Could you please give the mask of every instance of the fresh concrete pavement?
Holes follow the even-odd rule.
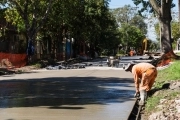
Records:
[[[135,91],[132,76],[132,74],[121,69],[108,67],[98,67],[94,68],[90,67],[82,69],[56,70],[37,70],[30,73],[19,74],[7,76],[0,76],[0,120],[127,120],[130,113],[135,103],[135,99],[133,97]]]

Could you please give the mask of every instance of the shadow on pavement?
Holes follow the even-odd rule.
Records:
[[[17,80],[4,80],[0,81],[0,108],[22,107],[45,106],[51,109],[84,109],[83,107],[71,106],[73,105],[77,105],[98,104],[103,105],[111,103],[119,103],[124,102],[133,98],[134,91],[133,80],[129,78],[107,78],[85,77],[53,77],[55,78],[50,77],[50,78],[37,79]],[[66,105],[68,106],[61,106]]]

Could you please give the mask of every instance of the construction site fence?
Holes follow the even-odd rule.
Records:
[[[0,61],[3,59],[9,59],[9,60],[12,64],[14,67],[19,68],[25,66],[27,63],[27,54],[19,54],[5,53],[0,52]]]

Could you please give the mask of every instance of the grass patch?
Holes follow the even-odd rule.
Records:
[[[154,90],[157,89],[155,93],[150,97],[148,98],[146,102],[147,102],[145,108],[145,112],[147,113],[156,112],[154,111],[159,111],[156,106],[159,104],[161,99],[172,99],[176,97],[178,95],[180,95],[180,91],[178,91],[167,89],[162,89],[162,87],[165,83],[169,83],[173,80],[174,81],[180,80],[180,73],[179,75],[180,67],[180,61],[174,61],[174,63],[172,64],[167,68],[163,70],[159,70],[158,73],[158,77],[157,75],[156,81],[153,87],[154,87]],[[153,89],[152,90],[153,92]]]
[[[34,67],[38,68],[42,68],[42,65],[39,63],[37,63],[33,65]]]
[[[160,95],[159,95],[155,97],[149,97],[146,104],[146,112],[148,112],[148,113],[154,110],[155,110],[155,108],[158,104],[161,98],[162,100],[163,96],[161,93]]]
[[[180,79],[180,73],[179,75],[180,67],[180,61],[175,61],[174,63],[167,68],[163,70],[159,70],[158,73],[158,77],[157,75],[156,81],[154,85],[155,88],[161,88],[163,84],[168,82],[172,80],[176,80]]]
[[[156,106],[159,104],[161,99],[165,99],[169,100],[173,99],[178,95],[180,94],[180,91],[168,90],[161,90],[159,91],[154,95],[148,98],[146,105],[146,112],[149,113],[157,111],[159,111]]]

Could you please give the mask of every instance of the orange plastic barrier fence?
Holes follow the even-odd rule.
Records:
[[[27,55],[25,54],[17,54],[5,53],[1,53],[0,51],[0,60],[8,58],[9,60],[12,64],[14,66],[17,68],[25,66],[27,63]]]

